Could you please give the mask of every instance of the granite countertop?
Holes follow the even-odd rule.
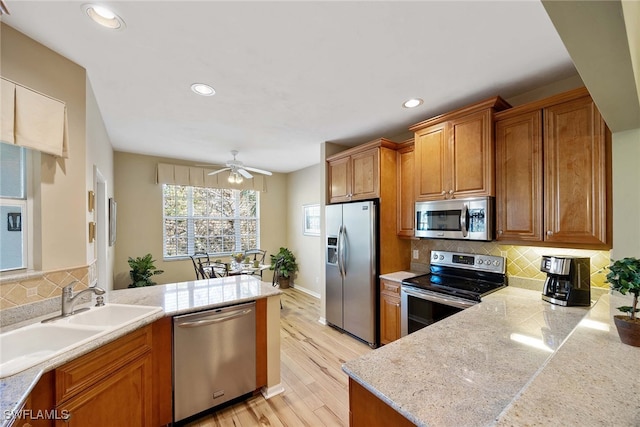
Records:
[[[420,275],[426,274],[425,272],[411,271],[399,271],[397,272],[390,273],[379,275],[380,279],[383,279],[396,282],[401,282],[406,279],[414,277]]]
[[[17,413],[42,374],[150,323],[162,317],[178,315],[260,299],[280,294],[280,290],[254,277],[246,275],[239,275],[222,278],[177,283],[148,287],[108,291],[106,298],[106,303],[129,304],[163,307],[163,311],[156,313],[141,320],[100,337],[93,341],[17,374],[0,379],[0,426],[9,425],[13,414]],[[58,313],[50,313],[34,318],[16,318],[15,324],[2,328],[2,332],[39,322]],[[25,317],[33,311],[25,309]]]
[[[546,393],[547,377],[552,378],[560,371],[569,379],[575,369],[588,378],[580,391],[588,392],[589,385],[622,380],[628,391],[633,389],[633,381],[616,374],[614,380],[609,381],[600,375],[611,370],[608,353],[625,354],[634,351],[640,361],[640,350],[622,345],[613,330],[599,343],[578,340],[581,335],[592,336],[591,330],[576,327],[588,313],[599,313],[606,304],[606,298],[593,309],[579,307],[559,307],[542,301],[539,292],[512,287],[507,287],[483,298],[481,303],[343,365],[343,370],[352,378],[414,423],[421,426],[490,426],[500,417],[502,425],[534,425],[536,419],[532,417],[540,411],[540,403],[552,399]],[[572,398],[564,395],[567,387],[556,379],[553,397],[557,396],[555,415],[564,414],[563,404],[569,401],[579,406]],[[601,364],[584,364],[585,358],[604,349]],[[582,425],[589,424],[590,418],[583,413]],[[524,404],[528,398],[532,403],[524,406],[513,404],[514,400]],[[582,383],[583,379],[573,378],[568,384]],[[634,370],[627,370],[626,377],[635,377]],[[609,398],[597,404],[611,401],[616,398]],[[520,395],[531,382],[531,388]],[[634,424],[627,418],[626,426]]]

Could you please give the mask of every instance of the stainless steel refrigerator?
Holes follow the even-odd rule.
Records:
[[[378,266],[377,253],[378,230],[377,219],[377,201],[360,202],[326,205],[326,319],[329,324],[342,330],[369,344],[374,349],[377,345],[377,270]]]

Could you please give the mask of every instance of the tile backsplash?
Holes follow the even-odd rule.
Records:
[[[540,247],[503,245],[495,242],[472,242],[449,240],[422,239],[412,241],[412,250],[418,250],[419,260],[411,260],[415,263],[428,265],[431,250],[439,250],[494,255],[506,257],[507,261],[507,275],[511,278],[518,278],[543,281],[547,275],[539,270],[542,255],[566,255],[586,257],[590,257],[591,281],[593,287],[608,288],[608,284],[605,280],[606,272],[603,268],[610,264],[610,251],[583,250],[562,248]]]
[[[28,273],[7,277],[2,277],[0,283],[0,310],[20,306],[61,296],[63,287],[69,284],[74,280],[79,282],[74,289],[79,291],[87,288],[92,281],[91,278],[96,276],[94,275],[95,264],[92,265],[46,272]]]

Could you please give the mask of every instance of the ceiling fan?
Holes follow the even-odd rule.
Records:
[[[238,152],[237,150],[232,150],[231,153],[233,157],[233,160],[229,160],[225,162],[224,168],[208,173],[208,175],[214,175],[228,170],[232,171],[230,173],[229,181],[231,182],[232,178],[236,183],[242,182],[242,178],[238,175],[241,175],[248,179],[253,178],[253,176],[249,171],[265,175],[271,176],[272,172],[252,167],[244,166],[243,162],[236,160]]]

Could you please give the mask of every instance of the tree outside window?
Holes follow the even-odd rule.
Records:
[[[258,210],[259,192],[252,190],[242,190],[196,187],[164,184],[163,189],[164,249],[164,258],[181,257],[191,255],[196,252],[204,252],[214,255],[226,255],[236,252],[259,247],[259,214]]]

